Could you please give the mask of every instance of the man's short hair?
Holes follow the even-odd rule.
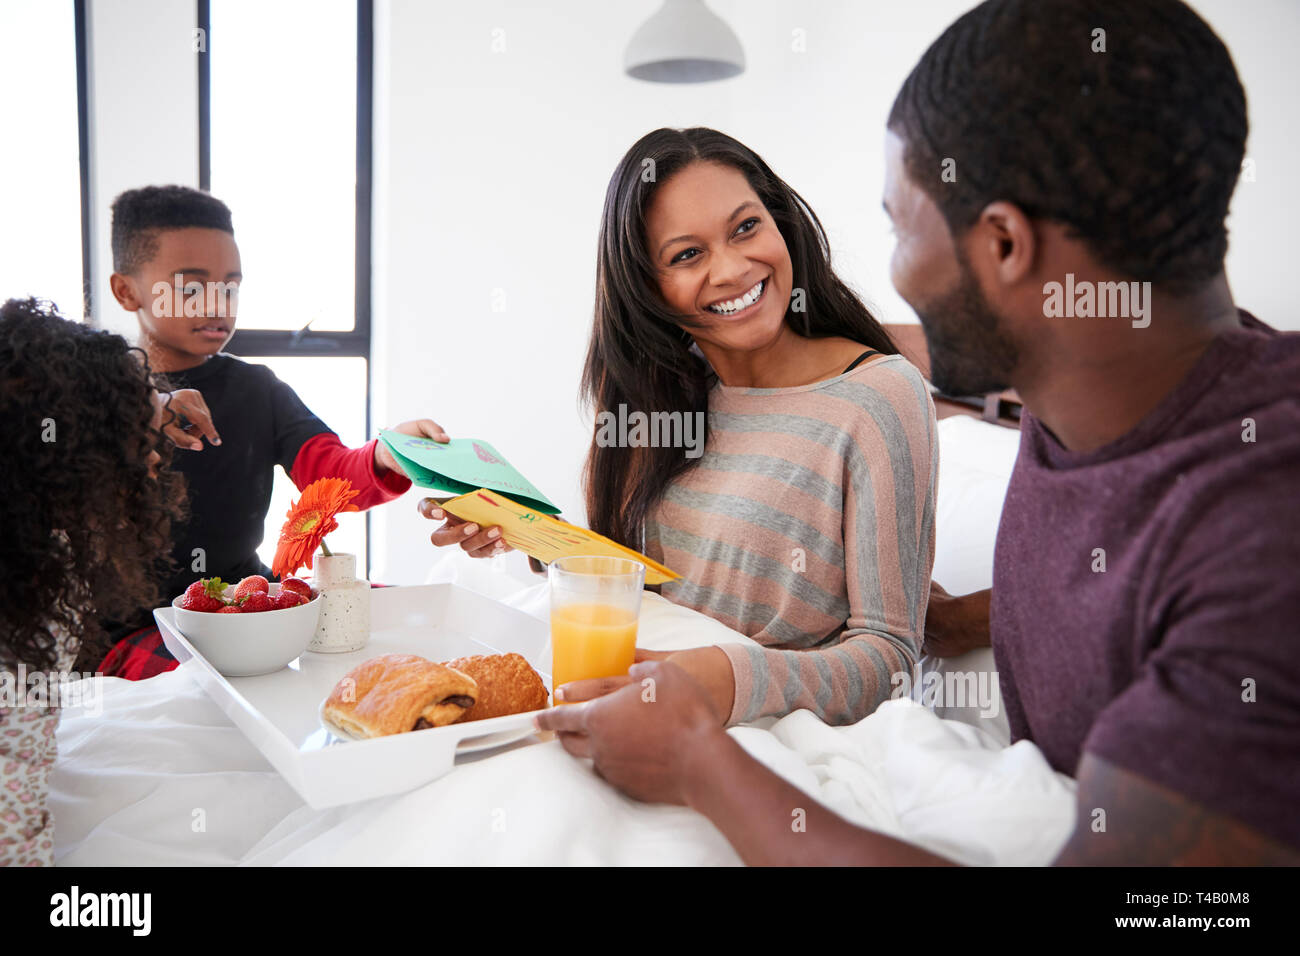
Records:
[[[1009,201],[1032,217],[1063,222],[1090,247],[1100,261],[1120,273],[1180,291],[1191,291],[1221,272],[1227,248],[1226,214],[1242,165],[1248,125],[1245,96],[1228,49],[1207,24],[1180,0],[989,0],[956,20],[928,49],[904,83],[892,107],[888,126],[904,140],[906,171],[935,202],[955,237],[967,231],[990,201]],[[944,181],[945,166],[956,181]]]
[[[114,271],[124,274],[131,274],[156,254],[158,233],[163,230],[194,227],[218,229],[234,235],[231,212],[224,203],[204,191],[177,185],[143,187],[123,192],[112,203],[111,243]]]

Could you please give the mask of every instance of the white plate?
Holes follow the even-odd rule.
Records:
[[[532,735],[535,731],[531,724],[532,715],[540,711],[535,711],[513,716],[527,717],[531,723],[526,726],[498,731],[461,739],[456,748],[456,755],[470,754],[493,749],[513,743]],[[331,736],[345,742],[362,742],[370,738],[360,738],[335,725],[326,718],[323,710],[328,699],[321,701],[318,713],[321,726]]]
[[[502,746],[507,731],[521,739],[532,733],[532,715],[513,715],[348,743],[321,727],[319,708],[339,680],[364,660],[387,653],[411,653],[436,661],[478,654],[520,653],[539,673],[546,684],[550,684],[549,629],[544,621],[453,584],[372,589],[369,645],[353,653],[327,654],[307,651],[276,673],[240,678],[225,678],[177,630],[172,607],[153,611],[166,647],[222,710],[310,806],[318,809],[405,792],[453,771],[464,739],[476,750]]]

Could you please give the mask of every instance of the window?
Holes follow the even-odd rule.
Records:
[[[227,348],[230,353],[271,367],[346,444],[357,447],[369,437],[370,261],[370,186],[373,0],[320,0],[308,6],[244,0],[198,0],[199,25],[207,31],[207,53],[200,56],[200,185],[231,206],[243,267],[237,332]],[[260,555],[269,565],[286,510],[299,493],[288,478],[278,472]],[[368,569],[368,518],[344,515],[330,538],[331,549],[357,553],[359,570]]]
[[[355,0],[316,0],[308,7],[255,0],[211,0],[211,192],[231,206],[243,264],[239,326],[243,329],[298,330],[309,324],[315,332],[353,330],[356,205],[357,6]]]
[[[77,42],[76,7],[68,3],[0,3],[0,78],[4,89],[6,144],[0,163],[4,185],[0,200],[0,299],[31,296],[54,301],[64,317],[80,321],[84,315],[83,284],[83,253],[78,85],[83,76]]]
[[[290,386],[316,415],[338,434],[344,444],[354,447],[366,442],[366,389],[368,372],[366,359],[359,357],[336,358],[300,357],[264,358],[245,356],[246,361],[269,366],[280,379]],[[261,559],[268,567],[272,564],[279,532],[291,503],[299,498],[299,493],[291,480],[277,468],[263,542],[258,552]],[[358,554],[358,570],[363,565],[366,543],[366,523],[364,515],[346,514],[338,517],[339,528],[327,538],[332,551]]]

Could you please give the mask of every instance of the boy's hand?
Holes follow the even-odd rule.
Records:
[[[449,442],[449,437],[438,423],[428,419],[421,419],[402,423],[389,430],[417,437],[428,438],[441,443]],[[397,461],[381,440],[375,444],[375,473],[380,476],[392,470],[405,475]]]
[[[195,389],[182,389],[169,392],[162,431],[177,447],[200,452],[204,447],[202,438],[206,437],[213,446],[220,445],[221,439],[214,426],[210,412],[200,392]]]

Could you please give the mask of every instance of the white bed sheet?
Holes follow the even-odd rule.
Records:
[[[54,775],[52,807],[56,823],[56,861],[61,865],[457,864],[730,865],[741,861],[710,822],[686,808],[641,805],[618,794],[551,740],[464,762],[450,775],[409,793],[325,811],[309,809],[181,669],[138,684],[110,679],[100,718],[67,714],[59,732],[60,761]],[[804,710],[775,723],[770,730],[740,727],[731,732],[750,753],[805,792],[856,823],[899,836],[968,863],[1034,865],[1051,860],[1071,830],[1074,783],[1049,768],[1038,749],[1023,741],[1007,749],[979,729],[943,719],[909,700],[897,700],[852,727],[830,728]]]
[[[181,668],[146,681],[105,680],[97,715],[68,710],[58,730],[60,758],[52,779],[52,807],[56,823],[56,861],[61,865],[490,864],[731,865],[741,861],[708,820],[684,808],[641,805],[616,793],[552,740],[466,760],[451,774],[409,793],[320,812],[307,807]],[[985,731],[939,717],[909,700],[897,700],[852,727],[830,728],[805,711],[790,715],[769,728],[745,727],[731,731],[749,752],[799,788],[853,821],[894,834],[972,864],[1036,864],[1049,862],[1067,835],[1073,822],[1073,783],[1051,769],[1031,743],[1005,748]],[[668,649],[744,638],[707,618],[649,595],[642,624],[648,645]],[[524,593],[522,604],[538,604],[537,593]]]
[[[105,678],[97,714],[67,710],[58,730],[59,760],[53,775],[51,804],[56,823],[56,861],[62,865],[217,864],[489,864],[730,865],[741,861],[708,820],[684,808],[641,805],[621,796],[595,777],[587,763],[569,758],[554,740],[464,760],[452,774],[409,793],[321,812],[308,808],[182,669],[138,683]],[[1074,781],[1051,770],[1037,748],[1024,741],[1008,748],[1005,715],[981,717],[979,707],[938,706],[937,714],[907,699],[890,701],[856,725],[832,729],[807,712],[730,731],[749,752],[797,787],[852,820],[972,864],[1047,864],[1074,826]],[[956,594],[990,586],[993,540],[1019,434],[965,417],[940,422],[941,458],[935,579]],[[512,556],[490,561],[447,560],[439,563],[429,580],[452,580],[542,618],[546,612],[545,584],[521,582]],[[647,594],[641,627],[644,646],[670,649],[748,639],[701,615]],[[921,672],[993,672],[992,652],[982,651],[943,661],[924,659]]]

